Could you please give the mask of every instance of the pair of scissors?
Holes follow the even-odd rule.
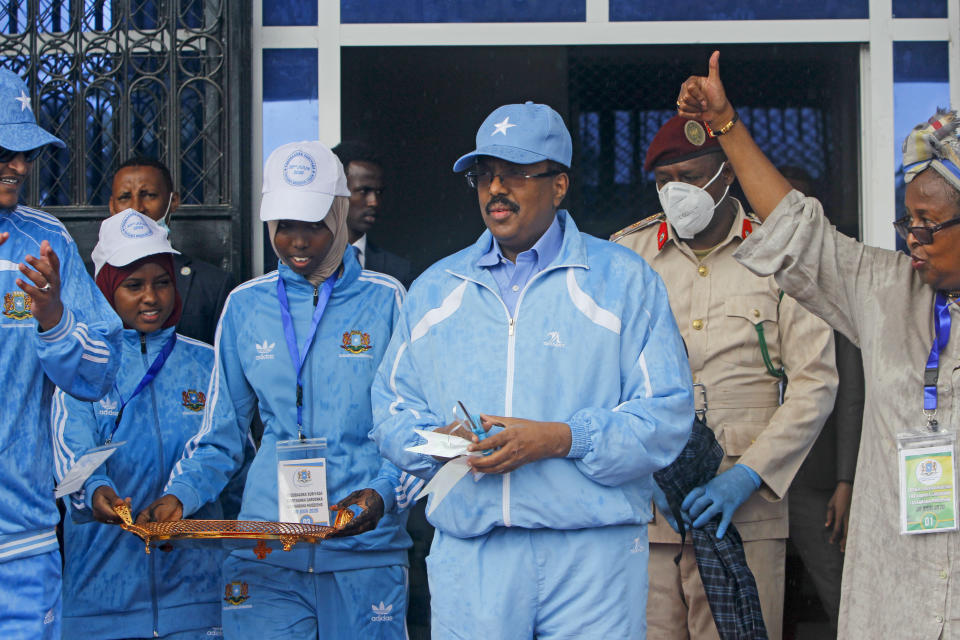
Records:
[[[462,402],[458,400],[458,405],[466,418],[469,422],[471,431],[477,436],[479,441],[481,441],[488,437],[488,433],[483,428],[481,424],[478,420],[474,420],[467,410]],[[491,449],[487,449],[481,453],[485,456],[489,455],[494,451]]]

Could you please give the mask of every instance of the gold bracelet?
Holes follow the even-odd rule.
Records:
[[[711,138],[723,135],[729,132],[732,128],[739,120],[738,113],[735,111],[731,119],[722,127],[715,131],[710,126],[708,123],[704,122],[707,132]]]

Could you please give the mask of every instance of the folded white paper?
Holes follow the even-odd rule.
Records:
[[[413,430],[427,441],[423,444],[406,448],[407,451],[440,457],[451,458],[434,476],[420,492],[415,499],[418,500],[432,493],[433,497],[426,513],[431,514],[453,488],[467,473],[472,471],[467,460],[468,456],[475,455],[480,455],[479,452],[468,452],[467,448],[472,442],[459,436],[424,430],[417,429]],[[483,477],[483,473],[473,472],[475,482]]]
[[[413,430],[428,442],[412,447],[405,448],[407,451],[440,457],[453,458],[467,454],[467,448],[472,442],[460,436],[418,429]]]
[[[430,515],[439,505],[456,484],[470,471],[466,456],[460,456],[449,461],[440,469],[418,495],[417,500],[431,493],[435,495],[429,504],[426,514]]]
[[[101,465],[126,441],[123,441],[95,448],[88,451],[73,464],[55,489],[55,498],[59,498],[82,489],[86,481],[94,472]]]

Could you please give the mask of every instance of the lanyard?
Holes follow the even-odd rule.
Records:
[[[951,329],[950,304],[943,292],[937,292],[934,311],[935,335],[924,373],[924,393],[923,408],[928,420],[928,425],[931,429],[936,430],[937,422],[934,417],[938,403],[937,384],[939,375],[940,355],[946,347],[950,334]]]
[[[303,356],[299,352],[295,331],[289,309],[289,305],[284,283],[282,277],[278,276],[277,283],[277,292],[281,310],[281,316],[284,333],[291,359],[295,366],[297,383],[296,392],[297,423],[299,438],[303,441],[302,422],[303,392],[302,379],[302,371],[304,362],[312,343],[319,323],[332,292],[336,279],[336,273],[325,280],[317,298],[310,329],[305,342]]]
[[[106,441],[106,444],[111,444],[114,435],[119,427],[125,407],[131,401],[148,385],[154,380],[165,363],[173,349],[175,345],[177,336],[176,332],[173,332],[145,373],[128,399],[122,402],[116,418],[114,427]],[[114,386],[120,396],[119,389],[114,384]]]

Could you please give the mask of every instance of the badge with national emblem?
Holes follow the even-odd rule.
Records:
[[[234,581],[227,584],[225,590],[225,595],[224,600],[231,605],[237,606],[249,599],[249,588],[247,582],[238,581]]]
[[[32,317],[32,298],[27,294],[18,291],[4,294],[3,315],[7,317],[18,320],[24,320]]]
[[[359,354],[369,350],[371,347],[369,334],[356,330],[344,332],[342,342],[341,348],[353,354]]]
[[[182,392],[182,405],[191,411],[198,412],[203,411],[205,404],[205,395],[203,392],[192,389],[187,390]]]

